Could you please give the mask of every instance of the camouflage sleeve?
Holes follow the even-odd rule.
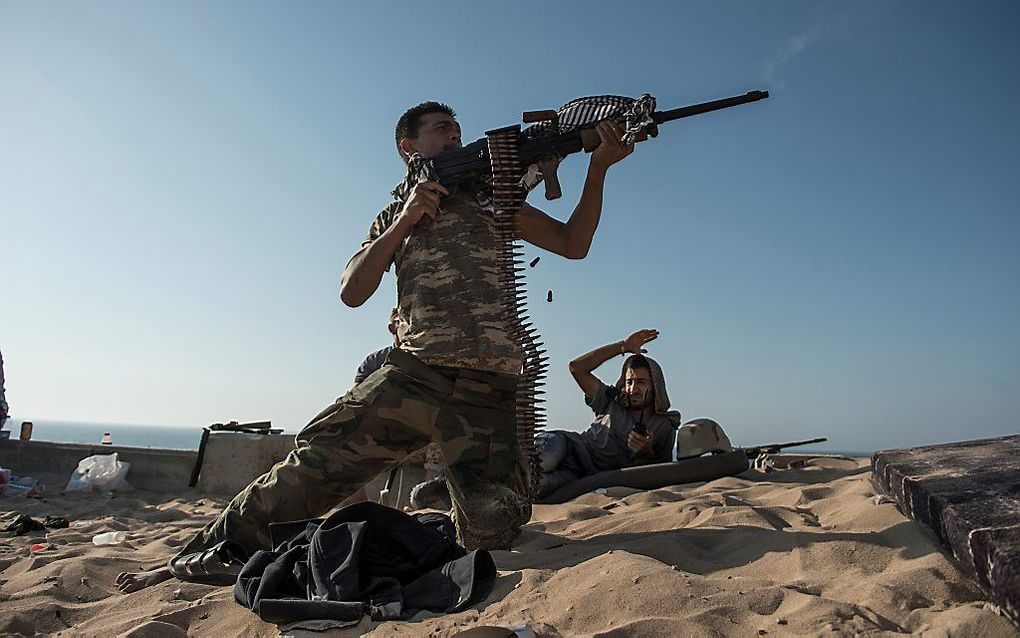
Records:
[[[599,386],[593,396],[585,396],[585,403],[592,409],[595,415],[601,415],[607,412],[613,396],[612,390],[604,383],[600,381]]]
[[[371,225],[365,239],[360,246],[366,247],[380,237],[392,224],[401,204],[399,201],[394,201],[383,209],[377,216]]]
[[[400,210],[401,202],[394,201],[379,213],[371,225],[366,237],[361,244],[362,249],[369,245],[377,239],[391,226],[396,215],[396,212]],[[393,262],[387,265],[386,271],[389,271]]]

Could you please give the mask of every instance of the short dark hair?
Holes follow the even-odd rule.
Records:
[[[399,154],[404,157],[400,147],[400,141],[405,138],[418,138],[422,116],[431,113],[444,113],[452,118],[456,118],[456,113],[451,107],[443,103],[434,101],[426,101],[410,108],[398,120],[395,130],[395,140]]]

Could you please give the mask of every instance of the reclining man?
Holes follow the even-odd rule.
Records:
[[[668,462],[672,460],[675,432],[680,423],[680,412],[669,411],[669,401],[661,368],[656,361],[646,356],[642,346],[658,337],[657,330],[644,329],[633,333],[624,340],[600,347],[571,361],[568,368],[597,418],[585,432],[547,431],[536,435],[536,450],[541,471],[538,497],[542,498],[571,482],[594,473],[646,463]],[[619,379],[614,386],[608,386],[593,375],[593,371],[613,356],[632,353],[624,362]]]
[[[311,421],[297,436],[297,449],[246,488],[170,561],[170,571],[178,577],[214,584],[232,583],[239,569],[225,564],[225,553],[242,560],[259,549],[270,549],[269,523],[322,516],[379,473],[399,464],[410,454],[437,439],[442,447],[459,543],[467,548],[506,549],[531,514],[527,469],[516,444],[515,389],[523,361],[507,329],[497,282],[498,240],[489,192],[483,185],[461,184],[452,192],[437,182],[422,182],[377,215],[360,250],[351,258],[342,275],[341,300],[350,307],[360,306],[376,291],[386,270],[396,264],[400,348],[391,350],[384,365]],[[608,168],[634,151],[617,126],[605,121],[596,126],[602,143],[592,152],[582,194],[568,221],[563,224],[525,202],[517,215],[518,236],[526,242],[571,259],[586,257],[601,216],[604,183]],[[451,107],[428,101],[406,111],[396,126],[396,147],[405,162],[416,154],[428,157],[461,147],[461,131]],[[123,574],[117,578],[122,590],[136,590],[168,577],[159,570],[142,574]]]

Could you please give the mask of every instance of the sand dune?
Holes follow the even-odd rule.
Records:
[[[422,614],[410,622],[377,624],[366,620],[355,628],[315,635],[444,636],[479,625],[528,625],[536,635],[679,636],[898,633],[999,636],[1020,635],[940,548],[932,535],[900,514],[892,503],[876,504],[866,460],[817,459],[802,469],[763,474],[756,472],[706,483],[641,492],[617,487],[604,494],[590,493],[564,505],[536,506],[532,520],[512,551],[493,553],[501,575],[489,600],[470,611],[446,616]],[[234,602],[231,589],[169,581],[130,595],[119,594],[113,581],[118,572],[158,567],[223,505],[223,501],[186,493],[177,499],[150,492],[132,492],[110,500],[88,495],[59,495],[43,501],[0,498],[0,526],[14,519],[14,508],[39,519],[54,513],[74,520],[71,528],[0,540],[0,633],[77,636],[276,636],[280,632]],[[129,539],[120,545],[93,546],[92,535],[111,530],[127,530]],[[52,546],[32,556],[27,548],[38,541]]]

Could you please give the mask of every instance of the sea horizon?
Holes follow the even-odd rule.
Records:
[[[203,425],[192,426],[85,422],[50,419],[32,419],[15,416],[5,421],[3,429],[11,431],[10,439],[18,439],[22,422],[29,421],[33,423],[31,440],[62,443],[101,444],[104,433],[109,432],[114,445],[136,447],[189,450],[197,450],[200,443]],[[805,453],[836,454],[853,457],[870,457],[874,451],[857,451],[839,450],[813,445],[783,450],[789,453]],[[296,434],[297,430],[291,431],[284,428],[284,434]]]

